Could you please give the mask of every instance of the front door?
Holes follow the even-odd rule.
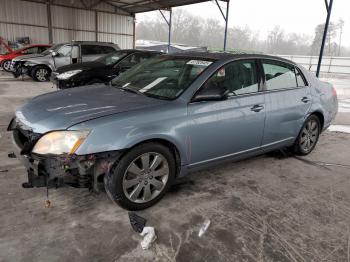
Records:
[[[262,65],[265,76],[265,83],[264,87],[266,108],[266,119],[263,142],[263,146],[272,146],[280,144],[289,143],[293,142],[297,136],[305,120],[305,118],[311,106],[311,94],[306,82],[301,72],[293,65],[271,60],[263,60]]]
[[[71,64],[71,63],[72,45],[64,45],[58,50],[56,55],[57,56],[53,57],[54,61],[54,65],[56,69],[62,66]]]
[[[264,94],[259,91],[259,79],[257,73],[257,66],[255,60],[242,60],[232,62],[219,69],[204,85],[202,89],[215,85],[219,85],[229,90],[230,94],[228,99],[221,101],[207,101],[190,103],[188,107],[188,112],[191,124],[189,140],[189,159],[190,166],[194,166],[198,164],[203,164],[210,161],[250,152],[259,149],[261,145],[263,133],[265,117],[265,109]]]

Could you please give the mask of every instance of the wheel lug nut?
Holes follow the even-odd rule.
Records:
[[[147,185],[148,183],[149,182],[145,181],[144,184]]]

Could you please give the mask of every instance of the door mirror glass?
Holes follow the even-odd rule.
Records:
[[[193,102],[208,101],[219,101],[227,99],[228,95],[229,95],[229,91],[226,87],[212,83],[211,85],[199,91],[192,100]]]

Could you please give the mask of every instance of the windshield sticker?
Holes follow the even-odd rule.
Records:
[[[190,61],[186,63],[189,65],[195,65],[202,66],[206,66],[206,67],[212,64],[214,62],[209,61],[199,60],[190,60]]]

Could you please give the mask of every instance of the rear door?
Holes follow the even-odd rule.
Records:
[[[238,60],[230,63],[222,67],[206,82],[202,88],[207,88],[213,84],[222,86],[229,90],[231,95],[227,100],[221,101],[207,101],[190,103],[188,107],[188,113],[191,121],[190,136],[190,161],[191,165],[203,164],[210,161],[249,152],[260,149],[263,133],[265,117],[265,110],[264,93],[259,92],[259,85],[260,81],[257,74],[258,68],[255,60]]]
[[[264,88],[266,108],[266,118],[263,141],[262,145],[266,147],[275,145],[291,143],[297,136],[308,112],[311,106],[311,94],[304,77],[299,70],[294,65],[274,60],[263,60],[261,61],[264,74]]]

